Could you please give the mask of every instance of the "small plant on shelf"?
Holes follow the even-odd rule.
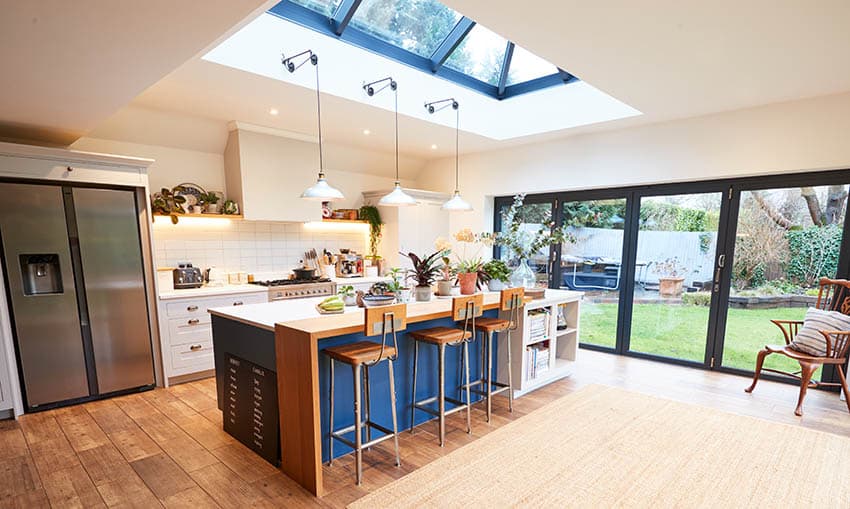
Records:
[[[207,213],[214,214],[218,214],[218,202],[220,201],[220,197],[214,192],[209,192],[201,194],[200,198],[204,205]]]
[[[376,206],[368,205],[364,205],[359,210],[359,218],[367,222],[370,226],[369,239],[369,253],[368,258],[375,260],[379,259],[378,250],[382,235],[381,231],[383,223],[379,211]]]
[[[178,186],[173,189],[162,188],[161,191],[151,196],[151,207],[154,214],[166,215],[170,216],[172,224],[177,224],[179,219],[178,215],[186,212],[183,206],[186,202],[186,198],[179,194],[180,188]]]

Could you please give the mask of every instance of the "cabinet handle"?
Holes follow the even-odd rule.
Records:
[[[190,319],[189,321],[188,319],[188,324],[191,325],[195,325],[199,323],[199,319]]]
[[[191,345],[190,348],[191,351],[196,351],[202,349],[202,345],[198,344],[199,345]]]
[[[66,169],[68,173],[69,171],[69,173],[73,171],[75,169],[70,166],[67,166]]]
[[[239,306],[243,305],[243,301],[235,301],[233,304],[233,306]]]
[[[193,312],[198,310],[198,306],[196,305],[191,305],[187,307],[187,311]]]

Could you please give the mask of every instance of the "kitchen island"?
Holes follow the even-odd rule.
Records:
[[[321,315],[314,308],[321,298],[309,298],[236,307],[211,309],[219,408],[224,412],[225,429],[237,427],[248,437],[239,439],[272,462],[278,459],[269,453],[279,453],[280,466],[284,473],[318,496],[322,494],[322,462],[327,461],[328,411],[328,359],[319,353],[324,348],[363,340],[364,310],[356,307],[346,308],[343,314]],[[436,326],[451,326],[451,299],[435,299],[428,302],[413,302],[408,305],[408,329],[398,335],[399,360],[395,365],[399,430],[408,429],[411,423],[410,405],[412,400],[412,346],[406,332]],[[338,370],[335,380],[336,415],[335,428],[353,424],[353,376],[345,370]],[[372,418],[379,423],[391,423],[386,366],[376,367],[371,377]],[[417,399],[437,394],[436,348],[421,348]],[[460,348],[449,348],[446,355],[446,385],[448,394],[453,395],[453,387],[459,386]],[[474,380],[480,372],[480,341],[475,341],[470,348],[470,375]],[[499,293],[484,293],[484,316],[497,316]],[[551,290],[566,299],[580,299],[581,293]],[[417,411],[415,425],[429,420],[431,416]],[[351,451],[341,444],[334,448],[335,457]],[[270,423],[279,424],[279,447],[274,433]],[[270,415],[270,401],[274,403],[275,415]],[[368,340],[380,341],[379,337]]]

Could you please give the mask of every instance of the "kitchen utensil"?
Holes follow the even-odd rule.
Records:
[[[204,278],[200,268],[193,267],[191,263],[187,263],[185,264],[180,264],[178,268],[173,269],[172,273],[173,279],[173,285],[175,289],[181,289],[200,288],[204,282]]]

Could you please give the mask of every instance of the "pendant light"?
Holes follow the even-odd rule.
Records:
[[[395,133],[395,181],[393,190],[378,201],[378,205],[398,207],[418,205],[416,199],[405,192],[400,185],[399,174],[398,122],[398,105],[397,82],[389,77],[369,83],[364,84],[363,87],[369,97],[380,92],[388,87],[393,91],[394,95]],[[386,83],[376,90],[375,85]]]
[[[455,162],[455,188],[452,197],[441,206],[441,210],[454,211],[472,211],[473,207],[460,196],[459,187],[459,104],[454,98],[450,98],[424,104],[430,115],[449,106],[456,111]]]
[[[319,79],[318,56],[310,50],[307,50],[288,58],[283,58],[282,63],[290,73],[294,72],[308,61],[314,66],[316,74],[317,120],[318,128],[319,166],[318,176],[316,184],[306,189],[301,195],[302,199],[325,202],[344,199],[344,195],[337,189],[329,185],[325,177],[323,162],[323,152],[321,118],[321,101]],[[293,61],[293,60],[305,55],[309,55],[297,65]]]

